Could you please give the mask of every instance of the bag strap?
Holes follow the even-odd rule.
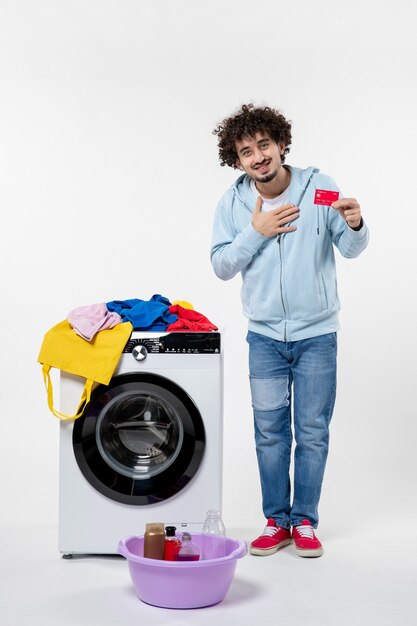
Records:
[[[50,371],[51,367],[46,364],[42,364],[42,371],[47,394],[48,407],[54,416],[62,420],[78,419],[83,413],[86,405],[90,400],[92,388],[94,381],[91,379],[86,379],[86,381],[79,405],[76,414],[72,416],[69,416],[55,409],[53,405],[53,393],[52,382],[50,376]]]

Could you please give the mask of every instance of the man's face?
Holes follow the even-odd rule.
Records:
[[[281,157],[285,149],[285,144],[278,144],[271,138],[267,132],[257,132],[254,137],[246,137],[239,141],[236,141],[236,148],[238,159],[236,164],[238,168],[245,172],[255,181],[261,183],[267,183],[272,181],[277,175],[282,165]]]

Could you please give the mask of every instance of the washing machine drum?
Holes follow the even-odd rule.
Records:
[[[198,409],[187,393],[172,381],[159,376],[143,374],[114,377],[109,386],[98,386],[82,417],[74,421],[73,444],[75,457],[82,473],[96,490],[115,501],[133,505],[147,505],[163,501],[175,495],[189,483],[197,472],[203,458],[205,446],[204,424]]]

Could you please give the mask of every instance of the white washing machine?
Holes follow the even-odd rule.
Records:
[[[162,522],[189,530],[201,530],[206,511],[211,508],[222,509],[222,431],[223,377],[221,337],[217,332],[202,333],[194,332],[147,333],[133,332],[125,348],[109,386],[98,385],[81,419],[60,423],[59,530],[59,549],[64,555],[81,554],[115,554],[118,541],[128,535],[143,534],[147,522]],[[84,380],[62,372],[60,384],[60,407],[65,414],[74,411],[79,400]]]

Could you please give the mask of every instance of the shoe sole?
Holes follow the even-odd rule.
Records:
[[[301,557],[313,558],[322,556],[324,551],[322,547],[321,548],[313,549],[301,549],[296,547],[296,553]]]
[[[280,542],[277,546],[267,549],[254,548],[250,546],[249,549],[250,554],[257,556],[267,556],[275,553],[280,549],[290,544],[291,544],[292,540],[288,539],[289,540],[284,540]]]

